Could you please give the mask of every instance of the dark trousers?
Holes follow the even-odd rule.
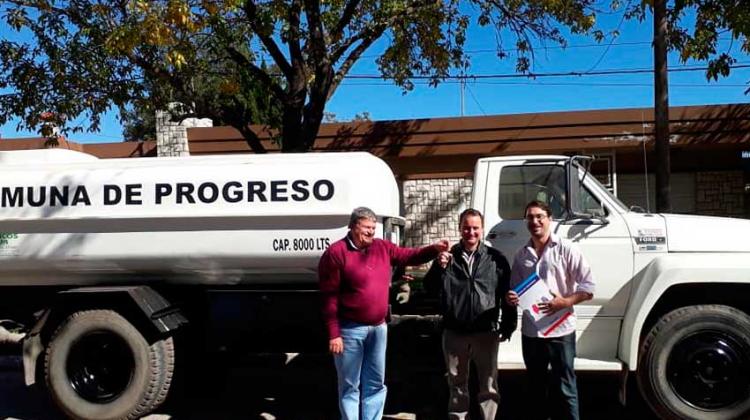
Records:
[[[530,389],[528,395],[537,399],[529,407],[532,411],[530,417],[534,419],[545,419],[549,418],[579,420],[579,409],[577,387],[574,366],[574,359],[576,352],[575,333],[560,337],[548,338],[522,337],[522,350],[530,384]]]
[[[443,350],[445,358],[450,394],[448,412],[449,420],[462,420],[467,419],[470,411],[469,382],[469,370],[470,362],[473,361],[476,367],[479,386],[478,400],[480,409],[480,418],[487,420],[495,420],[500,397],[498,391],[497,381],[498,349],[499,344],[498,335],[493,332],[486,332],[462,334],[446,329],[443,333]]]

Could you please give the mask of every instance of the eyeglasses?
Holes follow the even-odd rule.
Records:
[[[547,218],[548,216],[545,214],[538,214],[534,215],[529,215],[525,217],[526,221],[530,222],[537,221],[541,221]]]

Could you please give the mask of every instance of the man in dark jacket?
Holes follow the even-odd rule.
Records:
[[[461,241],[448,252],[442,252],[433,263],[425,278],[425,286],[430,291],[439,293],[443,314],[443,347],[450,391],[449,414],[450,419],[464,419],[468,415],[469,407],[468,382],[470,360],[475,362],[479,383],[478,399],[484,420],[494,419],[497,411],[499,396],[497,384],[497,360],[499,342],[509,340],[518,320],[516,309],[505,302],[504,295],[509,289],[510,266],[507,260],[500,251],[487,246],[483,242],[483,216],[478,210],[466,209],[459,217]]]

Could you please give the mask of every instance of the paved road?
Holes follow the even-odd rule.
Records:
[[[208,360],[190,370],[190,376],[181,378],[166,404],[149,420],[214,418],[221,419],[337,419],[335,376],[330,358],[324,355],[299,356],[287,362],[283,355],[268,355],[261,357],[224,357]],[[389,350],[389,394],[386,411],[390,418],[409,419],[443,419],[447,395],[439,353],[428,351],[410,342],[411,347],[392,346]],[[62,418],[54,409],[41,390],[24,387],[19,357],[1,356],[0,361],[0,417],[27,420],[54,420]],[[582,419],[650,419],[649,415],[621,407],[617,401],[617,375],[581,373],[579,379]],[[523,419],[525,384],[523,372],[501,372],[500,383],[502,397],[500,419]]]

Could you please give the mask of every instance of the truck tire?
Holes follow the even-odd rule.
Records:
[[[750,316],[735,308],[722,305],[698,305],[680,308],[667,313],[656,323],[642,342],[637,375],[640,390],[644,398],[655,413],[662,419],[699,419],[703,420],[748,418],[750,414]]]
[[[74,419],[132,419],[140,417],[156,408],[165,399],[171,384],[174,367],[174,345],[171,336],[149,344],[140,332],[126,318],[111,310],[87,310],[73,313],[62,322],[51,337],[45,356],[45,375],[48,388],[52,398],[65,414]]]

